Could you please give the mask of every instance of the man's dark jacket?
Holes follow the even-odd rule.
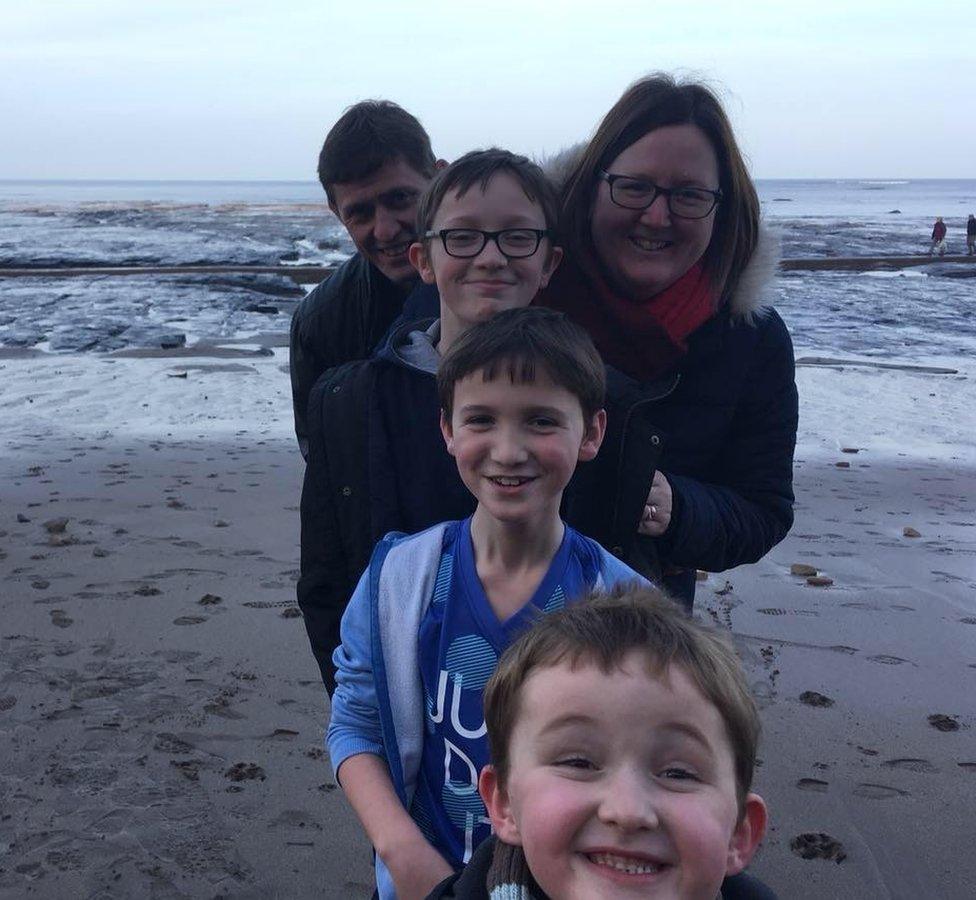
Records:
[[[309,395],[317,379],[327,370],[347,362],[367,358],[388,334],[394,322],[409,309],[411,317],[420,318],[437,315],[437,289],[427,288],[418,281],[407,290],[388,279],[358,251],[308,294],[293,314],[290,335],[290,372],[296,433],[303,456],[307,456],[309,435],[307,413]]]

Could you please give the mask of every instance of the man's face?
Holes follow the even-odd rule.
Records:
[[[409,282],[418,276],[406,253],[415,239],[415,222],[417,201],[430,179],[401,159],[388,161],[372,175],[358,181],[338,183],[331,186],[334,200],[330,207],[346,228],[357,249],[388,278],[395,282]]]

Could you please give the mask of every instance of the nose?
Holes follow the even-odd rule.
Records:
[[[640,217],[640,221],[644,224],[650,227],[666,227],[671,225],[671,215],[667,196],[659,193],[650,205],[643,210]]]
[[[386,208],[382,204],[378,204],[375,213],[373,228],[373,237],[377,243],[382,244],[393,242],[401,232],[401,224],[393,211]]]
[[[489,268],[496,268],[501,267],[507,264],[507,259],[502,253],[498,244],[497,239],[488,239],[480,252],[475,259],[475,264],[481,266]]]
[[[527,461],[529,455],[526,447],[517,429],[510,427],[502,427],[497,430],[491,451],[492,461],[502,466],[513,467],[521,464]]]
[[[605,783],[605,789],[600,801],[598,814],[601,821],[620,830],[629,832],[656,828],[658,824],[657,810],[652,787],[640,773],[628,770],[615,772]]]

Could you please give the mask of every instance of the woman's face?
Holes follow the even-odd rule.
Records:
[[[610,184],[600,180],[591,217],[591,233],[594,249],[613,288],[634,299],[654,296],[674,283],[700,259],[710,243],[716,212],[715,208],[703,219],[680,218],[670,213],[666,196],[658,195],[650,206],[643,210],[623,208],[611,200]],[[654,129],[629,146],[614,159],[607,170],[611,174],[626,175],[648,181],[662,188],[696,187],[714,191],[719,189],[718,162],[712,145],[699,126],[684,124]]]

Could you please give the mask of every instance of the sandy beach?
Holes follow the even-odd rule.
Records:
[[[293,597],[298,565],[298,505],[303,465],[293,438],[286,348],[249,344],[214,353],[49,356],[9,352],[0,359],[0,759],[0,897],[299,897],[358,898],[371,894],[371,852],[335,785],[321,742],[329,708]],[[976,862],[971,851],[976,784],[976,508],[976,453],[972,439],[976,369],[941,375],[855,366],[798,368],[801,420],[796,470],[797,515],[793,533],[758,564],[710,577],[699,585],[698,614],[733,630],[762,708],[765,732],[756,786],[770,804],[772,828],[753,869],[785,898],[968,898],[976,894]]]

